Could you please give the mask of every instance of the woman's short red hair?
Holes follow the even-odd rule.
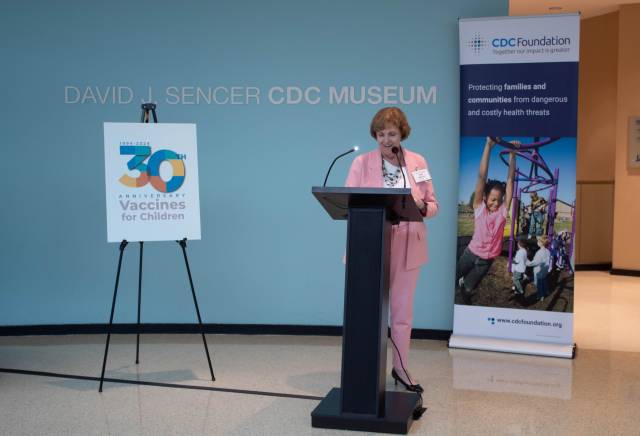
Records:
[[[401,140],[405,140],[409,135],[411,131],[411,128],[403,111],[396,107],[387,107],[378,111],[373,118],[370,127],[370,134],[375,140],[376,136],[376,133],[385,129],[387,125],[395,126],[401,132]]]

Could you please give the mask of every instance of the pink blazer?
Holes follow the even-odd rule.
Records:
[[[346,187],[383,187],[382,158],[380,151],[376,150],[360,155],[353,160],[346,182]],[[427,205],[426,218],[431,218],[437,214],[439,207],[433,187],[432,180],[417,183],[413,177],[413,171],[428,168],[426,161],[421,155],[410,151],[403,147],[404,156],[409,176],[407,182],[410,186],[414,199],[421,198]],[[410,222],[407,242],[406,265],[407,270],[416,268],[426,263],[428,259],[427,232],[424,222]]]

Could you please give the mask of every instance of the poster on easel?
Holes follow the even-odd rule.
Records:
[[[460,44],[461,128],[454,320],[450,347],[532,354],[571,358],[574,354],[573,332],[576,151],[579,44],[579,14],[507,17],[459,20]]]
[[[107,227],[107,242],[144,241],[197,240],[201,239],[196,124],[150,123],[104,123],[105,169]]]

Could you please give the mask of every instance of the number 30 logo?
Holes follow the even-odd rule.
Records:
[[[158,150],[152,154],[150,146],[120,146],[120,155],[133,155],[134,157],[128,161],[127,166],[129,170],[138,170],[140,173],[137,179],[125,174],[118,179],[123,185],[135,188],[144,186],[149,182],[158,192],[170,193],[175,191],[180,188],[184,181],[185,177],[185,166],[181,157],[172,150]],[[160,176],[160,166],[163,161],[168,161],[172,168],[172,178],[165,182]],[[148,163],[143,162],[149,157]]]

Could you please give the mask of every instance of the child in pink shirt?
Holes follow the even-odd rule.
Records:
[[[471,241],[459,259],[457,264],[456,281],[462,292],[465,304],[470,304],[471,294],[489,270],[494,260],[502,251],[504,230],[512,198],[515,169],[515,153],[510,153],[508,176],[506,183],[495,180],[487,180],[491,150],[496,143],[488,137],[485,145],[480,164],[473,202],[474,214],[474,232]]]

